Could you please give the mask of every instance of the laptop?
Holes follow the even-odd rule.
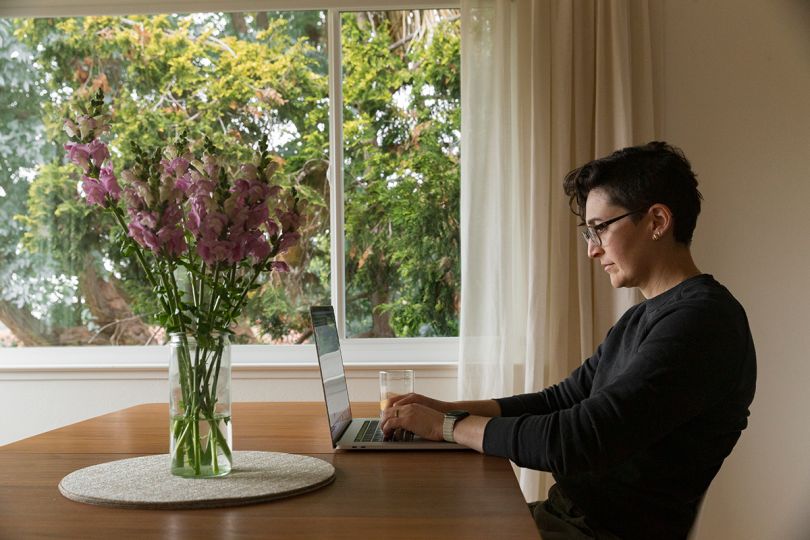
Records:
[[[382,432],[379,428],[379,418],[352,418],[351,408],[334,313],[332,306],[311,306],[310,312],[321,375],[332,442],[334,448],[349,450],[458,450],[467,448],[459,444],[442,441],[428,441],[410,433],[399,440],[383,440]]]

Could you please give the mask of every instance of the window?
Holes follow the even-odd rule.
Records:
[[[271,277],[255,296],[237,330],[240,343],[302,343],[308,341],[307,305],[334,302],[347,337],[424,337],[457,335],[459,280],[458,209],[459,169],[459,23],[456,11],[435,9],[380,12],[290,11],[45,19],[0,19],[0,116],[0,281],[0,343],[6,346],[27,345],[141,344],[160,342],[162,337],[150,316],[150,296],[136,268],[118,249],[111,225],[76,199],[76,173],[63,162],[60,129],[64,110],[81,89],[103,88],[114,101],[113,144],[115,162],[127,162],[129,140],[148,145],[171,136],[180,125],[236,154],[267,132],[283,162],[283,173],[296,181],[308,210],[302,246],[287,255],[293,273]],[[343,108],[337,112],[329,103],[342,95]],[[340,55],[328,49],[340,34]],[[330,173],[330,161],[343,164],[337,174]],[[343,189],[330,193],[330,181]]]
[[[356,337],[431,336],[456,336],[458,332],[459,256],[459,150],[460,128],[459,27],[458,14],[450,10],[345,13],[342,17],[343,71],[343,138],[346,245],[346,291],[347,335]]]

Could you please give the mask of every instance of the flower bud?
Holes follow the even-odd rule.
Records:
[[[94,132],[95,127],[96,123],[94,119],[85,115],[83,115],[78,118],[78,125],[81,139],[84,140],[90,135]]]
[[[66,119],[63,126],[64,131],[68,134],[69,137],[74,138],[79,134],[79,129],[75,122],[69,119]]]

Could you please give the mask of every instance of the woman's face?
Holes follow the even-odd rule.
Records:
[[[588,256],[599,261],[604,271],[608,273],[613,288],[626,287],[643,287],[647,280],[650,268],[649,254],[645,250],[652,233],[648,229],[649,216],[645,214],[636,214],[611,223],[606,229],[599,232],[602,245],[598,246],[593,242],[588,242]],[[588,225],[594,226],[637,209],[628,209],[611,204],[608,196],[602,189],[594,189],[588,195],[585,210],[585,220]],[[634,221],[638,216],[642,216],[641,221]]]

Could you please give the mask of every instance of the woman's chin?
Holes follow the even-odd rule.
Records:
[[[609,276],[611,284],[613,288],[621,288],[627,286],[626,281],[622,275],[618,273],[610,273]]]

